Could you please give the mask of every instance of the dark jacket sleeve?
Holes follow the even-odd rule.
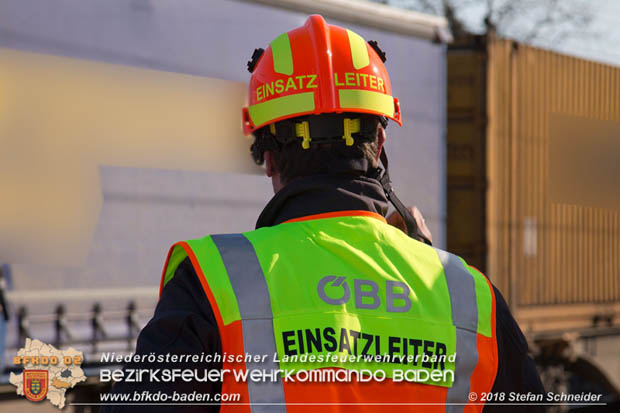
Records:
[[[497,288],[493,286],[496,302],[496,334],[498,346],[498,372],[492,390],[494,394],[503,392],[505,396],[504,404],[510,401],[508,399],[511,392],[525,394],[529,392],[535,394],[544,394],[544,388],[534,362],[528,354],[528,347],[527,342],[517,323],[511,314],[507,304]],[[488,404],[483,408],[484,413],[523,411],[527,409],[528,413],[545,412],[544,406],[492,405]]]
[[[221,341],[213,312],[190,260],[186,258],[178,267],[174,276],[164,288],[153,317],[140,333],[137,341],[136,354],[210,354],[221,353]],[[170,394],[174,392],[189,394],[194,392],[213,395],[221,391],[221,382],[185,382],[177,379],[174,383],[153,382],[147,379],[140,382],[117,382],[112,389],[112,393],[131,394],[147,391],[151,393],[160,392]],[[167,411],[198,412],[219,411],[219,404],[207,406],[144,406],[144,402],[139,405],[119,406],[104,406],[101,412],[147,412],[151,413]],[[125,366],[125,372],[129,369],[196,369],[203,373],[205,368],[221,370],[221,363],[193,363],[130,363]]]

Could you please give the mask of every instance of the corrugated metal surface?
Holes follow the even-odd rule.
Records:
[[[620,141],[620,68],[604,65],[517,44],[509,40],[491,39],[488,48],[488,102],[487,161],[489,188],[487,195],[488,273],[514,307],[524,309],[543,305],[588,303],[601,305],[596,310],[620,301],[620,205],[614,203],[620,193],[620,183],[602,178],[586,189],[576,187],[572,194],[559,196],[553,192],[556,187],[573,185],[571,174],[575,176],[593,174],[609,159],[620,161],[616,142]],[[573,149],[565,147],[577,143],[590,151],[584,164],[592,167],[585,170],[571,171],[571,165],[562,165],[553,154]],[[573,142],[558,132],[563,124],[573,122],[576,130],[568,131],[581,139]],[[607,141],[598,140],[600,131],[609,128],[619,132],[606,132],[611,138]],[[612,195],[605,204],[598,202],[596,193]],[[558,175],[557,170],[566,171],[570,174]]]

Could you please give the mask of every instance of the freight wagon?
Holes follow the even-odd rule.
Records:
[[[617,351],[620,337],[620,68],[539,49],[489,35],[458,39],[448,48],[447,207],[447,247],[486,273],[504,295],[536,354],[549,386],[568,386],[567,382],[573,375],[596,382],[613,397],[620,386],[620,358]]]

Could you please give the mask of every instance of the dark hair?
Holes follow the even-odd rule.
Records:
[[[283,183],[288,183],[296,178],[320,174],[326,174],[336,167],[341,166],[343,170],[353,161],[367,162],[368,169],[377,168],[378,142],[378,129],[381,119],[377,116],[362,115],[366,118],[362,132],[352,134],[354,141],[353,145],[347,146],[344,139],[340,136],[312,140],[308,149],[302,148],[302,138],[295,138],[282,142],[271,133],[269,126],[260,129],[255,132],[255,142],[252,148],[254,158],[257,163],[262,164],[264,151],[270,151],[273,155],[275,166]],[[360,114],[344,114],[338,115],[343,121],[345,117],[360,118]],[[310,118],[306,116],[288,120],[294,124]],[[319,118],[326,115],[320,115],[313,118]]]

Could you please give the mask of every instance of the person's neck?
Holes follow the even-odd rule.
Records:
[[[363,176],[349,175],[340,174],[336,175],[327,174],[325,175],[314,175],[293,180],[278,191],[266,206],[258,218],[256,228],[275,225],[293,219],[311,215],[339,211],[360,210],[373,212],[385,216],[388,209],[388,202],[385,196],[383,189],[377,180]]]

